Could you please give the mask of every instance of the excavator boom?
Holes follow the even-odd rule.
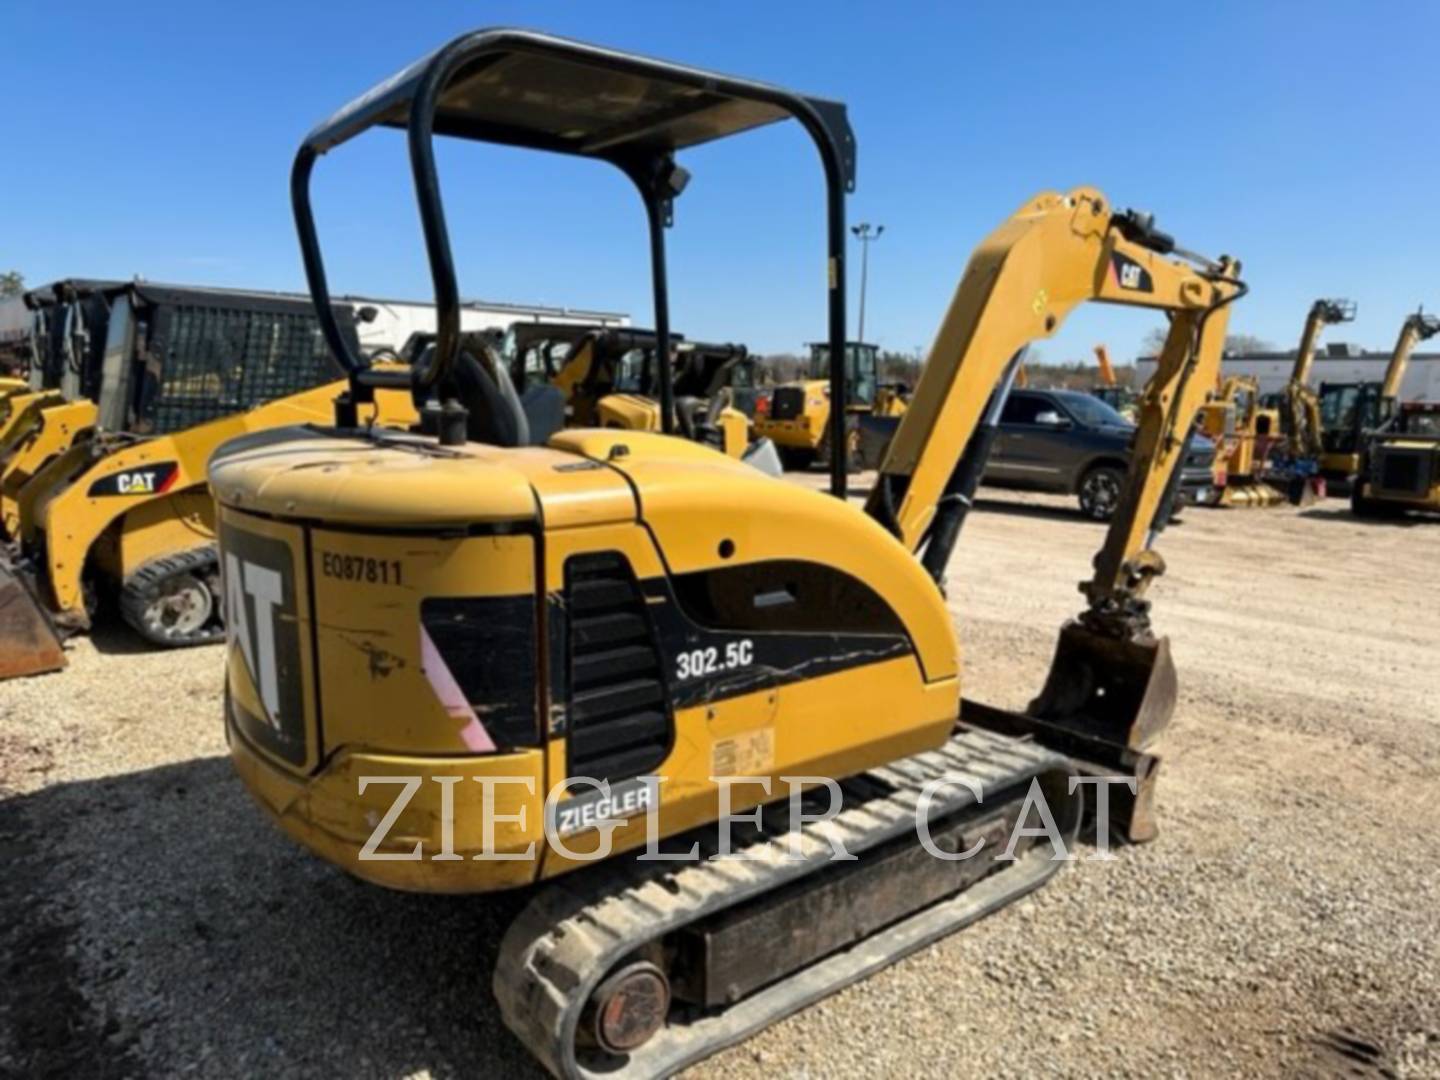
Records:
[[[1030,341],[1052,336],[1075,306],[1088,301],[1154,308],[1170,316],[1170,329],[1155,373],[1143,393],[1127,482],[1090,580],[1081,585],[1089,607],[1063,629],[1045,689],[1023,716],[968,703],[962,716],[985,726],[1036,735],[1097,773],[1134,779],[1133,798],[1120,810],[1121,828],[1134,841],[1155,835],[1151,806],[1157,761],[1143,751],[1173,712],[1176,682],[1167,642],[1152,635],[1144,592],[1165,565],[1151,544],[1168,519],[1193,420],[1219,373],[1230,304],[1245,292],[1235,261],[1192,263],[1171,257],[1175,243],[1142,214],[1113,212],[1100,192],[1082,188],[1065,195],[1045,193],[1029,201],[975,250],[940,328],[913,399],[881,466],[866,509],[917,554],[934,577],[941,579],[983,468],[993,419]]]

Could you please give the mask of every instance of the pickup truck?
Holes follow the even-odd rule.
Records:
[[[1077,495],[1081,512],[1094,520],[1108,520],[1116,509],[1128,464],[1135,426],[1103,401],[1087,393],[1066,390],[1026,389],[1012,391],[1002,412],[999,430],[982,482],[986,485]],[[1196,432],[1182,466],[1180,498],[1187,503],[1209,503],[1217,496],[1213,471],[1216,448],[1212,441]]]
[[[1097,521],[1109,521],[1118,505],[1136,426],[1100,399],[1083,392],[1053,389],[1014,389],[1007,400],[982,482],[986,486],[1076,495],[1082,514]],[[1196,431],[1182,466],[1180,496],[1183,503],[1213,503],[1219,499],[1214,472],[1216,445]],[[861,459],[866,467],[876,467],[899,420],[884,425],[869,417],[861,426]]]

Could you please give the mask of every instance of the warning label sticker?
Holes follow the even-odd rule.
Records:
[[[768,774],[774,769],[774,727],[763,727],[718,741],[713,744],[711,776],[715,778],[731,776],[751,776]]]

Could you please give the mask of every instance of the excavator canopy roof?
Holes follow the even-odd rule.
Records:
[[[347,105],[311,132],[305,142],[320,154],[373,126],[410,127],[413,103],[434,94],[433,130],[439,134],[620,161],[673,152],[806,113],[820,122],[843,153],[847,187],[854,182],[854,142],[842,103],[797,93],[766,84],[524,30],[484,29],[462,36],[418,60]]]

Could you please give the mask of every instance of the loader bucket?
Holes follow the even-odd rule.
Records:
[[[1049,748],[1068,757],[1082,776],[1134,780],[1134,792],[1117,784],[1108,785],[1110,828],[1128,842],[1144,842],[1156,837],[1154,798],[1160,760],[1146,749],[1169,723],[1177,699],[1177,679],[1167,639],[1124,639],[1097,632],[1074,620],[1062,629],[1050,670],[1041,693],[1021,715],[966,700],[962,702],[961,721],[1012,735],[1027,735]]]
[[[0,566],[0,680],[59,670],[65,666],[66,660],[58,633],[41,603],[27,586],[22,575],[4,566]]]

